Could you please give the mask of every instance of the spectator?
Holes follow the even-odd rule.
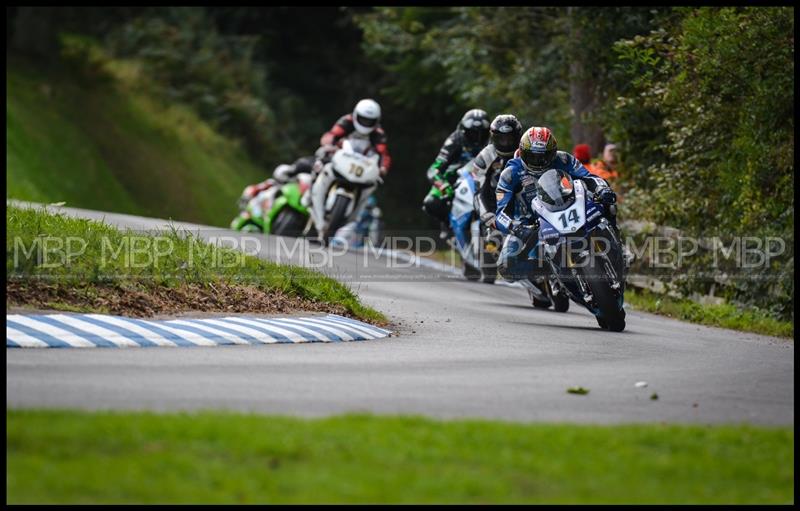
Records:
[[[573,150],[573,154],[577,160],[590,170],[589,166],[591,158],[590,146],[587,144],[579,144],[574,146]]]
[[[617,146],[614,144],[606,144],[604,148],[602,159],[596,160],[589,166],[589,171],[598,176],[610,182],[618,178],[618,174],[616,170],[617,162]]]

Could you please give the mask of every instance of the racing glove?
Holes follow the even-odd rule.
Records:
[[[433,182],[433,186],[441,192],[443,196],[448,197],[454,193],[452,187],[448,181],[444,179],[438,178]]]
[[[538,229],[538,222],[534,220],[534,224],[524,224],[518,220],[514,220],[511,225],[510,231],[517,237],[525,243]]]
[[[597,197],[600,202],[605,205],[610,205],[616,203],[616,195],[614,191],[607,187],[604,187],[597,191]]]
[[[318,148],[315,152],[315,157],[320,160],[328,161],[332,156],[338,149],[338,145],[326,144],[328,145],[323,145]]]

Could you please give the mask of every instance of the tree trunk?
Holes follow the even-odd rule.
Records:
[[[595,91],[595,83],[592,76],[592,64],[581,43],[582,27],[575,8],[569,7],[568,12],[571,20],[570,27],[571,44],[574,49],[569,56],[569,63],[570,78],[569,82],[570,100],[570,106],[572,115],[571,134],[573,144],[579,144],[584,143],[590,145],[592,157],[601,155],[605,142],[604,134],[600,126],[595,123],[591,122],[592,115],[598,106]]]

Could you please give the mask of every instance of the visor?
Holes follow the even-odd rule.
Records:
[[[464,131],[464,136],[469,146],[484,145],[488,137],[488,130],[484,129],[471,128]]]
[[[513,151],[518,145],[513,133],[495,133],[492,137],[493,144],[497,150],[505,152]]]
[[[356,121],[361,125],[368,128],[374,127],[378,123],[378,119],[376,118],[370,118],[359,115],[356,115]]]
[[[528,167],[536,169],[541,169],[545,167],[550,164],[553,155],[547,152],[541,153],[535,153],[522,151],[522,158],[524,162]]]

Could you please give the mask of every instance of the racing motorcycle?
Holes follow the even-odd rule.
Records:
[[[494,283],[497,276],[497,261],[499,254],[498,248],[501,244],[495,239],[490,237],[487,225],[481,218],[480,213],[482,209],[479,197],[479,192],[482,183],[478,180],[473,172],[473,164],[471,160],[458,171],[458,179],[454,188],[454,194],[449,215],[449,221],[453,236],[453,245],[461,257],[463,269],[463,275],[469,280],[473,281],[481,279],[484,283]]]
[[[311,175],[306,173],[297,174],[297,180],[281,185],[275,185],[261,192],[248,201],[244,211],[232,221],[231,228],[247,232],[262,232],[268,234],[284,236],[300,236],[309,216],[309,211],[301,202],[301,198],[311,186]]]
[[[595,317],[601,328],[617,332],[624,330],[626,325],[624,305],[625,273],[624,255],[621,242],[613,227],[603,215],[605,206],[595,201],[581,180],[574,180],[565,172],[553,169],[544,173],[537,182],[537,194],[531,205],[539,217],[538,246],[543,247],[544,258],[549,264],[557,281],[573,301],[587,308]]]
[[[328,245],[338,229],[354,219],[379,184],[383,182],[380,174],[379,163],[380,155],[372,149],[368,141],[344,139],[342,147],[335,152],[330,162],[324,165],[315,185],[329,180],[333,182],[327,191],[311,189],[311,193],[325,193],[324,201],[320,201],[322,206],[318,210],[312,200],[311,215],[305,229],[306,234],[314,228],[314,217],[320,220],[319,238],[323,245]]]

